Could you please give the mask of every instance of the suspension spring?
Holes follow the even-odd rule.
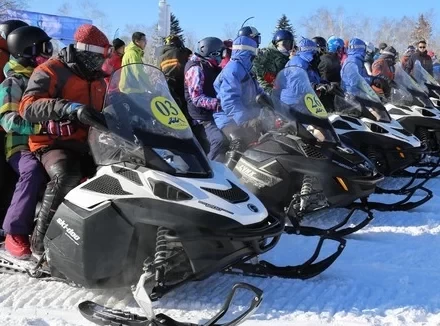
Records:
[[[425,128],[420,127],[417,131],[417,137],[419,138],[423,145],[428,146],[429,144],[429,133],[427,129]]]
[[[156,237],[156,246],[155,251],[154,264],[156,267],[156,281],[161,282],[162,279],[165,273],[165,266],[161,264],[166,260],[166,259],[170,251],[166,237],[169,234],[170,230],[164,227],[160,226],[157,230]]]
[[[300,206],[300,211],[304,211],[307,205],[308,201],[310,197],[309,195],[313,190],[313,177],[309,175],[304,175],[300,195],[301,193]]]
[[[371,160],[374,165],[377,165],[378,163],[376,152],[373,146],[368,146],[367,151],[367,157]]]

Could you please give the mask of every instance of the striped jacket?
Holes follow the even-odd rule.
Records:
[[[24,67],[14,60],[10,60],[4,67],[4,71],[6,78],[0,85],[0,124],[7,133],[5,140],[5,152],[7,160],[15,153],[22,150],[28,150],[28,135],[38,134],[41,130],[40,124],[34,124],[23,119],[19,114],[19,104],[34,67]]]

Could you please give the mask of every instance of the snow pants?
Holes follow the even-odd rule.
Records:
[[[11,202],[6,214],[3,224],[3,230],[9,234],[14,234],[29,235],[32,233],[36,207],[40,193],[46,182],[46,176],[43,167],[36,157],[29,151],[21,151],[14,154],[9,158],[8,162],[11,167],[19,176]]]

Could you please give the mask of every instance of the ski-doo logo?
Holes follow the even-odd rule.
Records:
[[[67,235],[69,237],[77,244],[79,244],[75,241],[79,241],[80,240],[80,236],[78,236],[72,228],[69,228],[69,226],[63,219],[59,218],[55,221],[63,228]]]
[[[256,206],[252,204],[248,204],[247,206],[249,209],[250,210],[255,213],[259,212],[259,210]]]

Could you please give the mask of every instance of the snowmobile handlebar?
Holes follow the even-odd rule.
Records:
[[[77,118],[82,124],[93,127],[99,130],[107,131],[107,126],[104,115],[100,112],[99,112],[92,108],[87,106],[84,106],[77,111]]]

